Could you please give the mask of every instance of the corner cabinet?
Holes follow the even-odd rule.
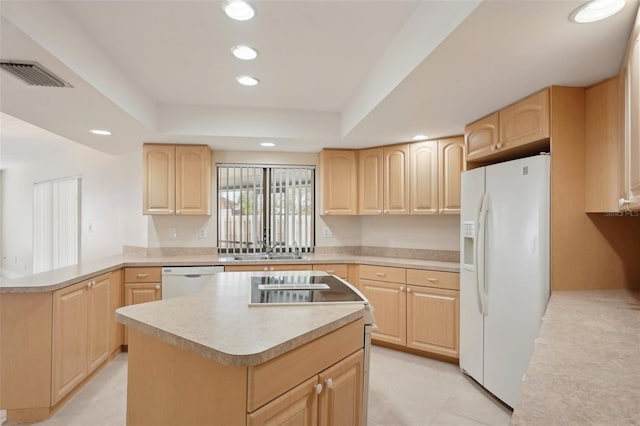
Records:
[[[207,145],[185,145],[143,144],[143,214],[158,215],[210,215],[211,171],[211,151]]]
[[[539,151],[548,149],[550,134],[550,89],[547,88],[498,111],[465,127],[466,155],[467,162],[502,160],[535,153]]]
[[[461,199],[461,173],[465,168],[465,151],[464,140],[462,136],[410,144],[410,215],[459,214]]]
[[[320,210],[322,215],[356,215],[358,212],[357,195],[358,190],[357,185],[357,151],[351,150],[338,150],[326,149],[320,152],[321,195],[322,205]]]
[[[383,148],[374,148],[359,151],[358,168],[358,211],[360,215],[379,215],[383,213]]]

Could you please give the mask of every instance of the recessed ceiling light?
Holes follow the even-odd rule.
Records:
[[[225,13],[231,18],[235,20],[245,21],[250,19],[254,17],[255,12],[252,6],[245,2],[241,0],[227,0],[222,3],[222,7]]]
[[[264,142],[260,143],[261,146],[266,147],[274,147],[275,145],[275,143],[271,142]]]
[[[98,135],[110,135],[112,134],[110,131],[97,129],[90,130],[91,133]]]
[[[429,136],[422,134],[418,134],[413,137],[412,140],[416,141],[425,140],[429,138]]]
[[[236,81],[237,80],[239,84],[246,86],[254,86],[258,84],[259,80],[253,77],[244,75],[246,76],[240,76],[236,77]]]
[[[572,12],[570,16],[570,20],[579,23],[589,23],[602,20],[614,15],[623,9],[626,3],[626,0],[592,0]]]
[[[248,46],[244,45],[239,45],[231,48],[231,53],[237,58],[243,60],[251,60],[256,58],[258,54],[256,50]]]

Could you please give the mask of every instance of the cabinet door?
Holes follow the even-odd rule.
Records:
[[[123,270],[121,269],[111,273],[110,282],[111,291],[110,298],[110,304],[111,306],[109,315],[110,327],[110,352],[112,353],[123,344],[123,325],[117,322],[115,316],[115,311],[124,305],[124,292],[122,276],[123,276]]]
[[[87,325],[88,329],[87,338],[87,369],[89,374],[103,362],[107,359],[110,353],[110,341],[111,317],[115,315],[111,309],[110,295],[111,291],[110,274],[105,274],[89,281],[87,313]]]
[[[438,141],[426,141],[410,144],[410,214],[438,214]]]
[[[175,146],[171,145],[165,145],[143,144],[143,214],[175,214]]]
[[[316,387],[319,378],[315,376],[252,413],[248,414],[247,419],[248,426],[313,426],[317,425],[318,411],[318,400],[316,392]]]
[[[626,195],[628,203],[626,207],[633,210],[640,210],[640,38],[636,37],[631,48],[627,70],[628,80],[627,94],[628,98],[628,111],[626,136],[625,169],[625,181]]]
[[[500,138],[498,148],[504,150],[549,138],[550,134],[549,115],[549,89],[546,89],[505,108],[499,112]]]
[[[401,345],[406,345],[406,296],[404,284],[388,283],[364,279],[360,278],[360,284],[362,291],[373,307],[377,328],[372,334],[372,338],[378,340]]]
[[[376,148],[359,151],[358,182],[358,210],[360,215],[377,215],[382,214],[383,210],[383,148]]]
[[[149,302],[159,300],[161,299],[161,283],[125,283],[125,305],[130,305]]]
[[[53,299],[53,317],[52,384],[51,405],[55,404],[87,376],[87,302],[88,282],[83,282],[54,292]]]
[[[319,426],[352,426],[361,424],[362,412],[363,362],[363,349],[355,353],[326,370],[320,374],[320,382],[324,388],[319,397]]]
[[[438,141],[438,147],[439,159],[438,163],[439,179],[439,205],[438,210],[439,214],[460,214],[461,198],[461,172],[465,170],[464,139],[461,137],[444,139]]]
[[[496,149],[499,137],[499,114],[495,113],[468,125],[465,128],[466,158],[467,161],[473,161],[480,160],[492,154]]]
[[[125,305],[130,305],[149,302],[161,299],[161,283],[125,283]],[[124,345],[128,344],[128,335],[127,328],[124,326]]]
[[[175,169],[175,185],[176,189],[175,196],[176,209],[175,213],[179,215],[210,215],[211,171],[211,151],[208,146],[177,145],[175,148],[176,162]]]
[[[384,192],[383,196],[384,204],[383,214],[409,214],[409,144],[388,147],[383,148],[384,162]]]
[[[459,291],[412,286],[408,286],[407,291],[407,346],[413,348],[447,356],[457,358],[459,354]]]
[[[323,150],[320,154],[320,162],[322,205],[321,214],[326,215],[353,215],[357,214],[357,155],[356,151],[348,150]]]

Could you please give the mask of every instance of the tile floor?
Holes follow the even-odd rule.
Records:
[[[457,366],[380,347],[372,347],[369,398],[369,426],[456,426],[509,425],[511,413],[483,391],[472,381],[461,374]],[[127,353],[122,353],[116,358],[49,420],[35,423],[39,426],[125,426],[126,413]]]

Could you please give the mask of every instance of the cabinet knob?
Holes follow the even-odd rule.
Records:
[[[435,283],[439,281],[438,280],[437,278],[427,278],[428,281],[431,282]]]
[[[176,210],[176,214],[180,214],[181,212],[181,210]]]
[[[400,286],[399,291],[402,292],[404,291],[404,286]]]
[[[333,389],[333,382],[332,378],[330,378],[326,380],[326,385],[327,389]]]
[[[407,287],[407,293],[410,293],[411,292],[411,288],[409,287]]]
[[[316,394],[320,394],[322,392],[323,388],[322,384],[318,384],[314,385],[314,391]]]
[[[491,150],[493,151],[497,150],[497,146],[495,144],[491,146]]]
[[[384,277],[386,274],[382,272],[381,272],[374,273],[377,275],[375,276]]]
[[[496,146],[497,149],[501,149],[502,147],[502,143],[497,143]]]
[[[629,207],[630,201],[629,200],[624,198],[620,198],[619,201],[619,208],[621,209],[625,209]]]
[[[91,288],[91,281],[87,282],[87,287],[88,289]]]
[[[324,214],[328,214],[328,210],[324,210]]]
[[[156,291],[157,290],[160,290],[161,286],[159,284],[155,286]]]
[[[139,273],[138,272],[137,277],[141,278],[145,278],[148,277],[148,273]]]
[[[383,214],[387,214],[388,212],[388,211],[386,208],[383,212]]]

